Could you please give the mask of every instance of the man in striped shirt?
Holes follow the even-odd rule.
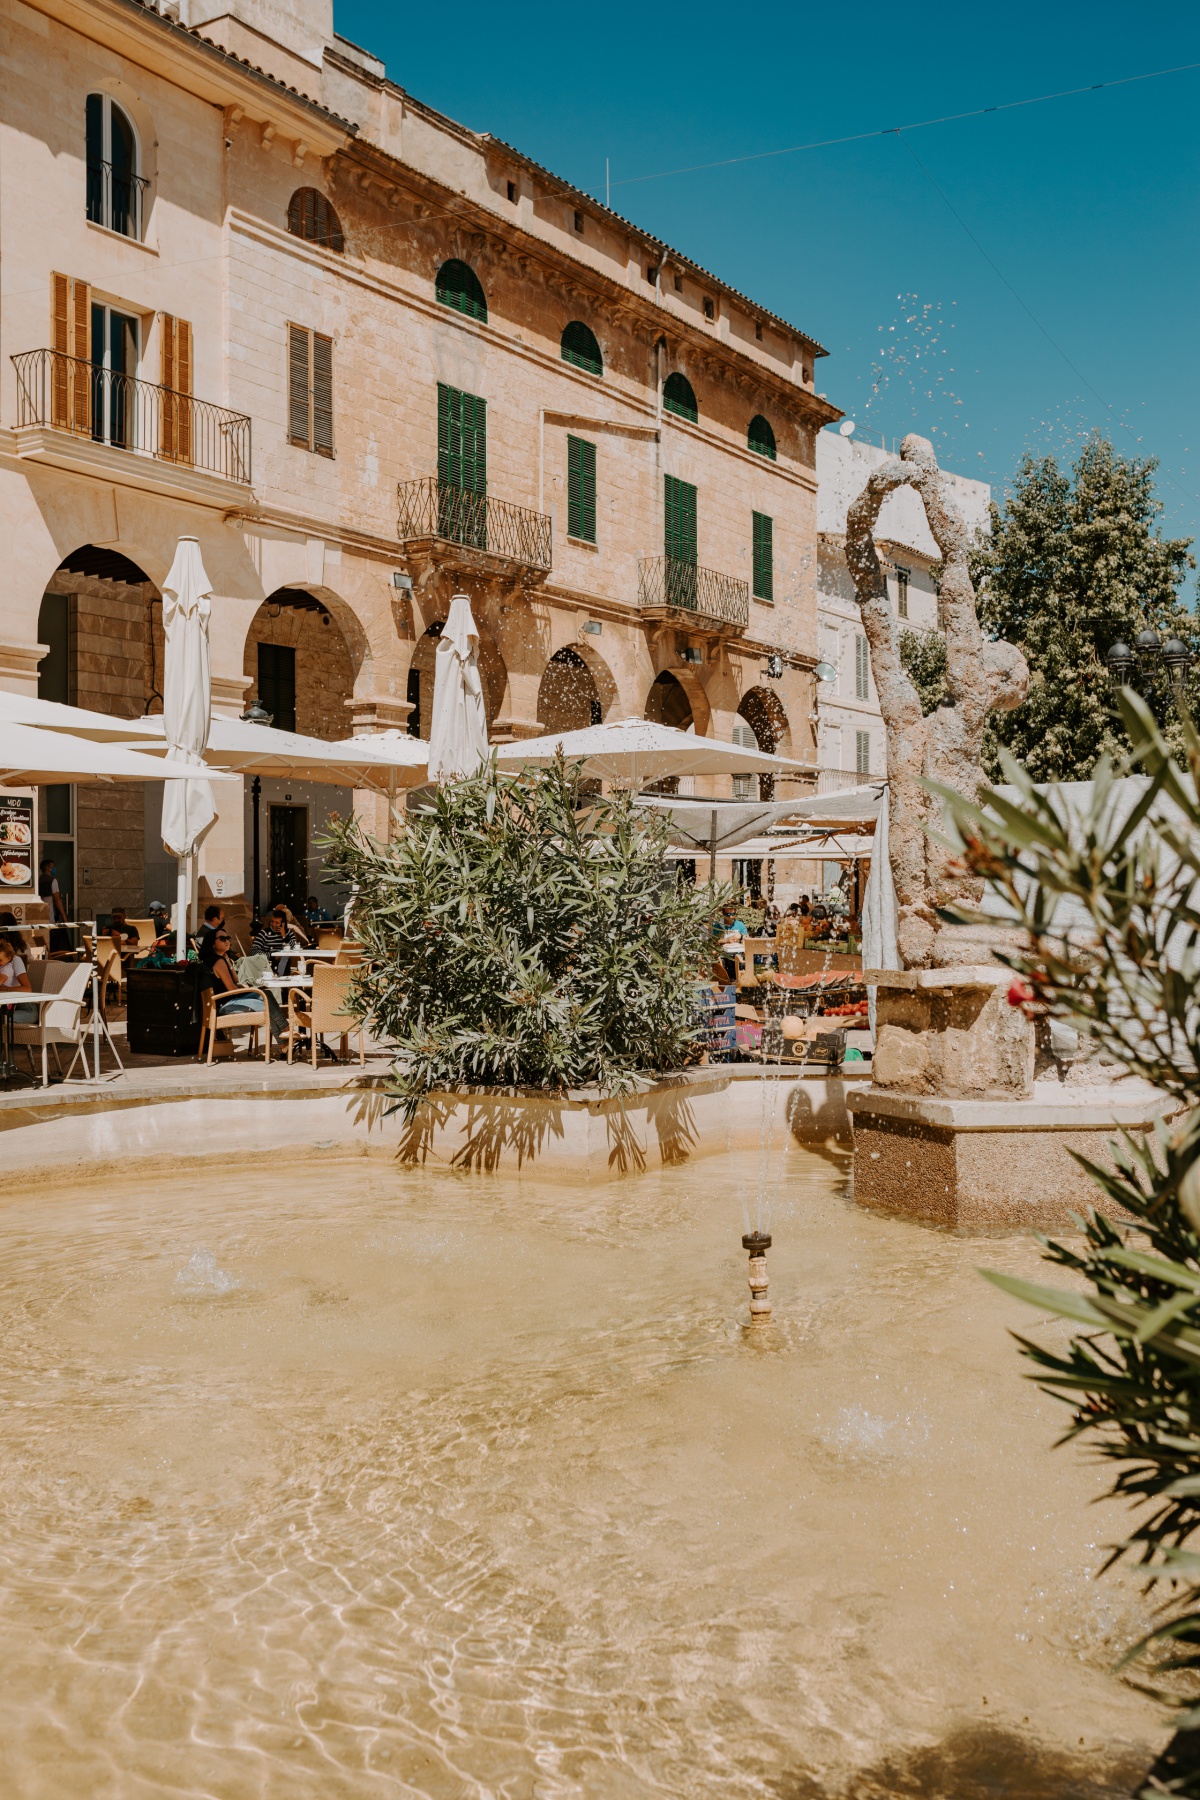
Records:
[[[298,945],[299,940],[289,926],[286,913],[281,906],[270,910],[265,916],[252,940],[252,952],[266,956],[274,962],[274,952]],[[281,959],[276,966],[280,974],[287,974],[290,964],[287,959]]]

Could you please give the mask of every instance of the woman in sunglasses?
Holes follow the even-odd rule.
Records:
[[[222,926],[209,936],[200,953],[200,959],[211,972],[218,1016],[241,1012],[258,1012],[260,1008],[259,991],[246,989],[239,981],[230,957],[232,942],[229,932]],[[264,990],[272,1034],[277,1040],[286,1040],[287,1018],[283,1009],[270,993]]]

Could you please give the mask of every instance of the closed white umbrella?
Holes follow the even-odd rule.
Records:
[[[428,778],[439,783],[476,774],[488,757],[487,727],[482,684],[477,662],[479,635],[466,594],[453,595],[447,620],[442,629],[435,655],[435,677],[428,756]]]
[[[180,537],[173,564],[163,586],[164,670],[163,693],[163,728],[171,758],[202,770],[210,731],[211,693],[208,634],[211,588],[195,537]],[[176,923],[176,957],[182,963],[186,954],[186,916],[188,893],[188,864],[217,817],[210,781],[202,778],[166,781],[162,814],[162,836],[165,849],[179,860]]]

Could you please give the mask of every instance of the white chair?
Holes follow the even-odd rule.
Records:
[[[59,1045],[72,1045],[75,1052],[64,1080],[70,1079],[77,1062],[82,1058],[86,1080],[91,1078],[86,1052],[87,1033],[82,1011],[90,988],[92,971],[90,962],[73,965],[56,999],[41,1008],[38,1024],[13,1024],[13,1044],[24,1044],[30,1053],[32,1067],[32,1045],[41,1044],[42,1087],[48,1086],[47,1048],[53,1048],[57,1069],[62,1074]]]

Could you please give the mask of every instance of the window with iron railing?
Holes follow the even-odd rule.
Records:
[[[149,183],[139,174],[139,149],[136,131],[128,115],[105,93],[88,94],[85,109],[86,157],[86,215],[89,221],[138,240],[143,232],[143,202]]]

